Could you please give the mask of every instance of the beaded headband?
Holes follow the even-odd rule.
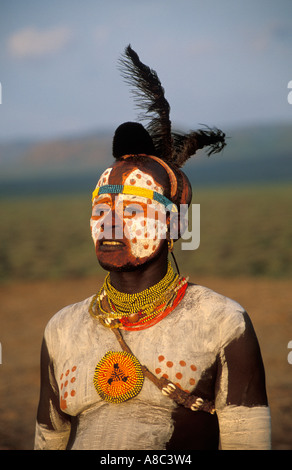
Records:
[[[170,212],[177,212],[177,206],[171,201],[167,198],[161,194],[155,191],[145,188],[133,186],[125,185],[105,185],[101,187],[98,187],[93,191],[92,196],[92,200],[101,194],[123,194],[139,196],[151,199],[156,201],[162,204],[170,210]]]

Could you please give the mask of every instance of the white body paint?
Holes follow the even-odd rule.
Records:
[[[134,398],[120,404],[112,404],[102,401],[93,386],[93,376],[96,365],[109,350],[117,351],[121,349],[112,331],[104,327],[87,312],[92,298],[65,308],[53,317],[46,328],[45,337],[53,366],[64,413],[78,417],[78,428],[72,449],[133,450],[163,450],[172,435],[174,427],[171,414],[177,405],[170,399],[162,394],[153,383],[145,379],[141,392]],[[220,387],[215,404],[219,421],[221,436],[221,447],[230,449],[249,448],[268,449],[270,445],[269,438],[269,409],[265,407],[248,408],[227,405],[228,370],[224,356],[224,349],[233,339],[238,338],[244,333],[245,326],[242,307],[235,302],[208,289],[200,286],[190,286],[178,307],[159,323],[143,331],[123,331],[123,336],[136,357],[154,373],[159,376],[166,374],[171,381],[179,383],[182,388],[191,391],[208,368],[214,364],[218,355],[222,357],[223,371]],[[51,417],[56,431],[50,431],[44,427],[37,425],[35,449],[66,448],[66,429],[51,410]],[[71,431],[68,425],[67,440]]]
[[[222,449],[227,450],[269,450],[271,445],[271,422],[269,408],[265,406],[259,406],[250,408],[242,406],[228,406],[217,412],[220,425],[220,444]]]

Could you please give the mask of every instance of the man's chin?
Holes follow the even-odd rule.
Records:
[[[143,264],[143,262],[141,263],[139,258],[125,256],[124,250],[120,250],[115,252],[104,251],[100,250],[96,250],[97,259],[100,265],[104,270],[108,271],[121,272],[125,271],[126,272],[133,271],[137,265]]]
[[[138,262],[134,264],[128,262],[124,264],[120,264],[120,265],[116,263],[114,264],[110,262],[103,261],[99,259],[98,260],[98,261],[100,265],[103,269],[107,271],[118,272],[129,272],[134,271],[144,264],[143,262]]]
[[[120,272],[132,272],[140,269],[144,266],[145,267],[160,257],[163,247],[161,247],[149,256],[141,257],[129,256],[125,256],[124,250],[119,250],[112,252],[103,251],[96,249],[96,253],[97,259],[100,265],[103,269],[107,271]],[[167,251],[167,243],[165,245]]]

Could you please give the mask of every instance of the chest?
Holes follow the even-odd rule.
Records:
[[[202,325],[197,316],[185,315],[180,312],[174,312],[154,326],[140,331],[122,331],[123,337],[135,357],[153,373],[158,377],[166,377],[182,389],[190,392],[195,389],[205,372],[216,360],[216,351],[214,334],[207,325]],[[90,319],[87,324],[83,324],[82,328],[71,334],[67,341],[61,344],[56,362],[56,377],[62,410],[68,414],[75,415],[92,406],[102,405],[103,401],[96,390],[93,379],[96,366],[109,351],[121,351],[121,347],[112,331],[104,327],[96,320]],[[148,379],[144,379],[142,389],[135,399],[149,405],[170,407],[174,406],[171,400],[163,395]]]

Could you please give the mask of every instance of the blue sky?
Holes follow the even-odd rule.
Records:
[[[259,123],[292,122],[292,105],[288,103],[288,82],[292,80],[292,0],[106,0],[49,0],[2,0],[0,7],[0,80],[2,87],[2,103],[0,107],[0,140],[19,138],[52,138],[80,134],[94,130],[113,129],[122,122],[136,119],[138,114],[130,94],[130,89],[123,81],[116,64],[126,45],[130,43],[140,56],[141,60],[157,71],[171,106],[171,118],[174,126],[187,130],[196,128],[202,123],[221,128]]]

